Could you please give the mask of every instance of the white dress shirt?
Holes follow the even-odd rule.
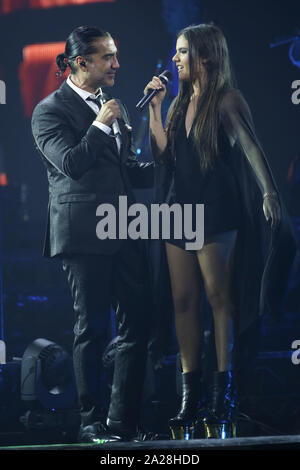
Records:
[[[80,88],[74,84],[69,75],[66,81],[66,83],[78,94],[95,113],[98,116],[99,110],[97,104],[92,101],[87,99],[90,97],[96,100],[99,96],[99,92],[102,93],[101,87],[99,88],[96,95]],[[103,123],[95,120],[92,124],[97,127],[108,135],[110,135],[112,131],[111,127],[110,127]],[[121,146],[121,134],[119,126],[116,120],[116,126],[119,133],[115,136],[119,153]]]

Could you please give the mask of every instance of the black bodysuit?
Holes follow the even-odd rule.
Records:
[[[239,155],[243,158],[247,157],[261,187],[265,186],[266,182],[272,178],[269,168],[254,132],[251,116],[247,104],[238,91],[232,90],[225,95],[220,106],[219,153],[213,169],[203,172],[200,167],[198,154],[193,139],[193,125],[187,138],[184,119],[181,125],[175,140],[175,164],[173,184],[169,203],[179,203],[183,209],[183,204],[192,204],[194,209],[196,204],[204,204],[204,243],[207,243],[212,236],[239,228],[241,215],[241,201],[238,182],[238,176],[233,170],[234,146],[239,145],[245,155]],[[185,243],[191,241],[184,238],[184,230],[182,239],[176,240],[173,236],[167,241],[185,250]],[[193,211],[193,221],[195,224],[195,209]]]

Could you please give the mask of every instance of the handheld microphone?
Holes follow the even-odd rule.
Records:
[[[159,93],[160,89],[157,89],[153,90],[149,90],[147,94],[143,96],[143,98],[137,103],[136,108],[140,111],[142,111],[146,105],[150,102],[157,93]],[[170,71],[166,70],[160,74],[159,77],[163,84],[167,85],[172,79],[172,75]]]
[[[120,134],[120,131],[119,126],[117,120],[114,120],[111,126],[114,135]],[[106,101],[103,96],[103,93],[101,93],[99,101],[100,101],[101,105],[102,106]]]

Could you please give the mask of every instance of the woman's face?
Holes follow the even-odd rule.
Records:
[[[178,71],[179,80],[189,81],[191,78],[189,59],[189,45],[187,40],[184,35],[178,37],[176,45],[176,53],[172,59],[175,63]],[[206,78],[206,71],[205,64],[208,60],[199,57],[194,64],[195,71],[197,79],[195,80],[198,81],[202,77]]]
[[[189,55],[189,49],[188,42],[185,37],[185,36],[182,35],[178,37],[176,45],[176,53],[173,57],[172,59],[176,66],[177,67],[179,80],[183,80],[187,81],[190,80],[190,76]]]

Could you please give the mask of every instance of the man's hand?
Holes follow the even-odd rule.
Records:
[[[98,121],[108,126],[111,126],[115,119],[121,117],[121,114],[119,106],[116,100],[112,99],[102,105],[97,117],[96,116],[96,121]]]

